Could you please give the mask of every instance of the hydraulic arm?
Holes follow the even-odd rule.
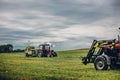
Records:
[[[85,64],[85,65],[94,61],[95,57],[102,54],[103,52],[103,46],[105,45],[112,44],[112,46],[115,42],[115,38],[114,40],[102,40],[100,41],[94,40],[89,50],[87,55],[85,56],[87,57],[83,57],[82,60],[83,64]],[[98,50],[97,54],[94,54],[96,49],[98,48]]]

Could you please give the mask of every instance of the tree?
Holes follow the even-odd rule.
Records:
[[[13,45],[12,44],[8,44],[6,45],[0,45],[0,53],[11,52],[13,52]]]

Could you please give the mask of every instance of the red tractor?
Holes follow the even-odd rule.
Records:
[[[104,40],[100,41],[94,40],[90,49],[87,55],[87,56],[82,58],[83,64],[85,64],[85,65],[89,63],[94,63],[94,66],[96,70],[107,70],[109,65],[111,69],[119,69],[120,67],[120,43],[116,42],[115,38],[114,40]]]
[[[53,50],[51,49],[51,45],[49,44],[43,44],[39,45],[39,48],[37,53],[38,55],[38,57],[57,57],[57,53]]]
[[[111,70],[112,69],[120,69],[120,38],[118,35],[118,40],[114,39],[115,40],[99,40],[101,41],[94,40],[92,44],[90,49],[89,50],[87,55],[85,56],[87,57],[82,57],[82,63],[86,65],[86,64],[90,63],[94,63],[94,66],[96,70],[107,70],[110,65]]]

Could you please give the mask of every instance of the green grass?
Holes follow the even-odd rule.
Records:
[[[107,71],[96,71],[93,64],[89,64],[86,66],[81,63],[80,57],[84,56],[86,55],[88,50],[70,50],[68,51],[58,51],[58,57],[54,58],[44,58],[32,57],[26,58],[24,55],[24,53],[12,53],[0,54],[0,80],[120,80],[120,71],[118,70],[112,70],[108,69]]]

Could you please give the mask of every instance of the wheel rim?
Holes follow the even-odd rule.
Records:
[[[104,62],[102,61],[98,61],[97,65],[96,65],[98,69],[103,69],[104,67]]]

